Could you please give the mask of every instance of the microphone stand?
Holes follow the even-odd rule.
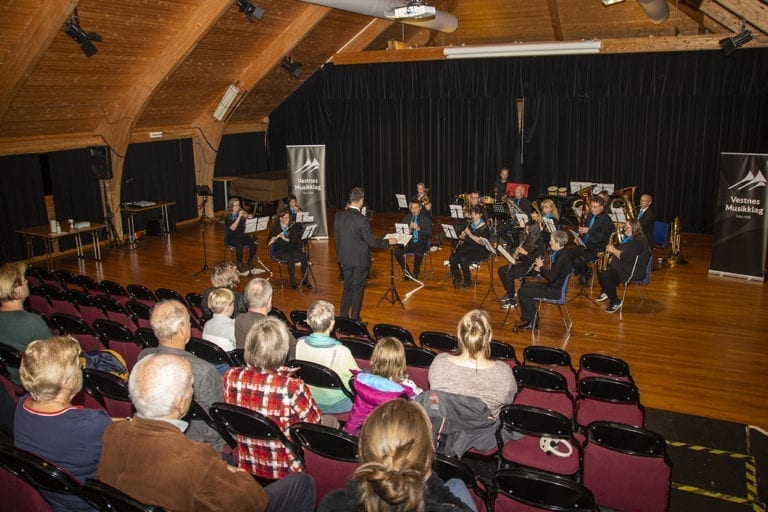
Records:
[[[390,252],[390,284],[388,289],[384,293],[375,306],[378,307],[385,298],[392,305],[397,301],[405,311],[404,304],[399,295],[395,286],[395,277],[394,254],[394,250],[397,244],[390,244],[389,248]]]
[[[201,215],[199,220],[202,236],[203,260],[203,264],[200,270],[193,275],[193,277],[198,276],[202,272],[210,270],[207,261],[206,238],[206,207],[208,199],[208,195],[202,195],[203,201],[201,205]]]

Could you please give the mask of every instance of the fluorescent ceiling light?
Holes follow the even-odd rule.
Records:
[[[230,84],[227,89],[224,95],[221,99],[213,115],[215,119],[220,121],[224,119],[232,106],[232,105],[240,90],[235,84]]]
[[[484,45],[461,47],[454,47],[444,48],[443,53],[449,59],[503,57],[536,56],[582,54],[596,54],[600,52],[601,46],[601,41],[591,41],[554,42],[542,43],[527,43],[503,45]]]
[[[602,0],[602,4],[605,6],[608,6],[620,3],[621,3],[625,0]]]

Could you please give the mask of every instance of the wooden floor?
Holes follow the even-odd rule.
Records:
[[[458,319],[471,308],[488,309],[494,324],[494,337],[512,344],[520,356],[524,347],[533,343],[566,348],[577,367],[580,354],[594,352],[616,355],[629,362],[645,406],[768,427],[768,403],[764,397],[768,384],[768,289],[764,283],[708,275],[711,247],[711,236],[683,234],[682,251],[689,264],[672,268],[656,264],[642,304],[638,289],[630,289],[622,316],[606,314],[603,308],[579,296],[568,305],[575,322],[572,335],[567,340],[556,306],[543,306],[540,332],[533,341],[531,334],[514,334],[510,325],[503,325],[505,312],[492,297],[481,303],[488,290],[488,271],[483,267],[477,289],[456,292],[444,278],[446,271],[442,264],[450,255],[448,247],[431,254],[432,269],[425,258],[426,286],[405,302],[405,309],[385,301],[375,306],[389,286],[389,254],[385,251],[375,251],[371,279],[366,291],[362,317],[371,327],[377,323],[394,323],[408,328],[416,336],[423,330],[455,331]],[[66,256],[55,260],[55,267],[124,283],[140,283],[152,288],[169,287],[184,293],[191,291],[202,292],[209,284],[209,271],[193,276],[204,264],[200,224],[189,222],[169,237],[144,239],[137,248],[103,248],[103,263]],[[312,291],[280,289],[276,270],[273,278],[274,304],[286,312],[307,308],[315,299],[325,299],[339,305],[341,292],[332,239],[313,242],[312,257],[317,286]],[[207,262],[210,267],[225,259],[222,224],[210,223],[206,224]],[[372,227],[379,236],[391,230],[398,215],[377,213]],[[401,297],[415,285],[399,280],[395,283]],[[263,235],[259,244],[259,256],[270,265]],[[497,294],[504,293],[494,275]],[[333,212],[329,213],[329,230],[333,224]],[[666,249],[655,256],[667,256]],[[515,310],[510,318],[517,319]]]

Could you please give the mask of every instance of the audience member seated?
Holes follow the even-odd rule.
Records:
[[[218,452],[208,445],[189,440],[182,433],[188,424],[183,419],[193,398],[193,371],[187,359],[171,354],[151,354],[140,360],[135,366],[129,379],[129,391],[137,413],[131,420],[112,424],[104,433],[102,454],[97,473],[99,480],[145,503],[160,506],[169,511],[212,511],[245,512],[274,511],[312,511],[314,506],[314,480],[306,473],[295,473],[263,488],[246,472],[227,465]]]
[[[215,288],[208,296],[208,305],[213,314],[211,318],[205,323],[203,331],[203,339],[211,342],[217,345],[227,352],[231,351],[235,349],[235,321],[231,316],[234,309],[235,297],[233,292],[226,288]]]
[[[476,510],[465,485],[461,480],[453,479],[444,484],[432,470],[434,453],[431,442],[430,423],[423,409],[417,404],[404,400],[392,400],[376,408],[366,420],[362,428],[358,452],[360,463],[346,489],[337,489],[326,495],[319,505],[318,512],[345,511],[465,511]]]
[[[259,320],[267,316],[272,307],[272,300],[273,290],[271,284],[266,279],[258,278],[254,278],[246,285],[245,292],[245,298],[247,305],[247,312],[237,316],[235,320],[235,330],[236,348],[243,349],[250,328]],[[289,341],[289,347],[286,362],[295,358],[296,344],[295,338],[291,335]]]
[[[235,318],[238,314],[246,312],[247,308],[244,296],[242,292],[235,290],[240,281],[240,276],[238,271],[236,265],[230,262],[224,262],[215,266],[212,272],[211,279],[212,287],[206,289],[202,295],[201,309],[203,314],[202,319],[205,323],[213,314],[208,305],[208,296],[215,288],[227,288],[233,291],[235,298],[235,305],[231,317]]]
[[[199,358],[185,350],[191,334],[189,311],[183,304],[175,300],[159,301],[153,309],[150,320],[153,331],[159,342],[159,346],[155,348],[148,348],[141,351],[138,356],[139,360],[152,354],[170,354],[179,356],[187,360],[191,366],[194,377],[194,399],[208,410],[214,402],[223,402],[223,394],[220,374],[215,366]],[[194,421],[186,432],[186,436],[193,440],[209,444],[220,451],[224,448],[225,442],[217,432],[202,421]]]
[[[472,310],[463,316],[459,322],[457,332],[459,343],[459,350],[455,355],[448,353],[438,354],[430,366],[428,375],[431,390],[443,391],[454,394],[478,398],[486,404],[493,417],[496,418],[502,406],[511,403],[517,391],[517,385],[510,367],[504,362],[490,359],[490,342],[493,335],[489,313],[483,310]]]
[[[254,324],[247,337],[244,355],[246,366],[231,368],[225,373],[223,381],[226,402],[235,405],[251,409],[270,418],[289,436],[288,428],[297,422],[322,423],[338,428],[339,424],[335,417],[322,415],[308,388],[301,379],[292,376],[293,371],[284,365],[290,334],[284,323],[277,318],[265,317]],[[238,453],[239,467],[261,477],[272,479],[280,478],[292,472],[304,470],[303,463],[297,455],[288,451],[280,441],[265,441],[238,437]]]
[[[299,339],[296,346],[296,359],[313,362],[329,368],[338,374],[344,386],[348,387],[353,370],[360,370],[349,349],[334,338],[330,336],[335,323],[335,310],[332,303],[322,300],[317,300],[311,305],[307,312],[307,323],[312,330],[312,334]],[[353,405],[351,400],[340,390],[324,389],[310,386],[313,395],[322,413],[331,414],[344,413],[350,411]]]
[[[22,352],[31,341],[49,338],[51,334],[44,320],[38,314],[24,311],[24,301],[29,295],[29,289],[27,280],[25,276],[25,264],[18,262],[5,264],[0,269],[0,341]],[[18,369],[9,367],[8,371],[14,383],[19,384]]]
[[[71,400],[81,390],[83,382],[79,356],[80,347],[77,341],[67,336],[58,336],[35,341],[28,345],[23,354],[20,370],[22,384],[29,394],[20,398],[16,409],[14,431],[15,446],[40,456],[58,465],[82,482],[89,478],[94,478],[102,449],[102,435],[112,421],[105,411],[72,406]],[[94,511],[91,507],[78,497],[51,493],[42,493],[56,511]]]
[[[415,383],[407,378],[405,352],[402,342],[394,337],[385,337],[377,341],[371,357],[369,371],[355,372],[353,387],[355,391],[355,400],[344,429],[352,435],[358,436],[361,427],[366,418],[378,405],[400,397],[412,398],[423,391]]]

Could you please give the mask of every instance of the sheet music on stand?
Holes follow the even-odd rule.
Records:
[[[398,245],[402,245],[404,246],[408,244],[412,238],[412,235],[408,234],[389,233],[384,236],[384,240],[389,240],[394,239]]]
[[[572,207],[572,209],[575,215],[576,219],[578,219],[582,217],[583,209],[583,207]]]
[[[251,233],[266,230],[270,219],[270,217],[266,217],[252,218],[246,219],[245,229],[244,233]]]
[[[462,219],[464,218],[463,208],[462,205],[450,204],[449,207],[450,213],[451,218]]]
[[[553,219],[544,217],[546,218],[542,218],[544,224],[545,230],[545,231],[549,233],[553,233],[556,229],[556,227]]]
[[[612,208],[611,211],[610,216],[614,223],[626,223],[626,217],[623,208]]]
[[[498,254],[497,253],[496,250],[489,241],[488,239],[481,237],[479,237],[479,241],[488,252],[494,255]]]
[[[510,218],[509,209],[505,203],[493,203],[491,206],[492,217],[499,220],[505,220]]]
[[[410,228],[408,224],[402,223],[395,223],[395,232],[400,235],[406,235],[410,234]]]
[[[310,240],[313,236],[318,226],[317,224],[309,224],[304,227],[304,231],[301,237],[301,240]]]
[[[513,256],[502,246],[504,245],[499,244],[496,248],[497,253],[501,254],[509,263],[513,265],[517,264],[517,262]]]
[[[395,194],[398,209],[399,208],[403,208],[407,209],[408,207],[408,202],[406,198],[405,194]]]
[[[519,213],[515,215],[515,216],[517,220],[518,227],[525,228],[525,226],[529,219],[528,215],[523,213]]]
[[[314,222],[314,218],[309,212],[305,211],[299,211],[296,215],[296,222],[299,223],[310,223]]]
[[[445,238],[452,240],[457,240],[458,236],[455,230],[454,226],[447,224],[441,224],[441,225]]]
[[[578,246],[586,248],[586,246],[584,242],[580,237],[580,236],[577,231],[575,231],[572,229],[568,229],[568,233],[569,232],[573,235],[574,239],[574,241]]]

